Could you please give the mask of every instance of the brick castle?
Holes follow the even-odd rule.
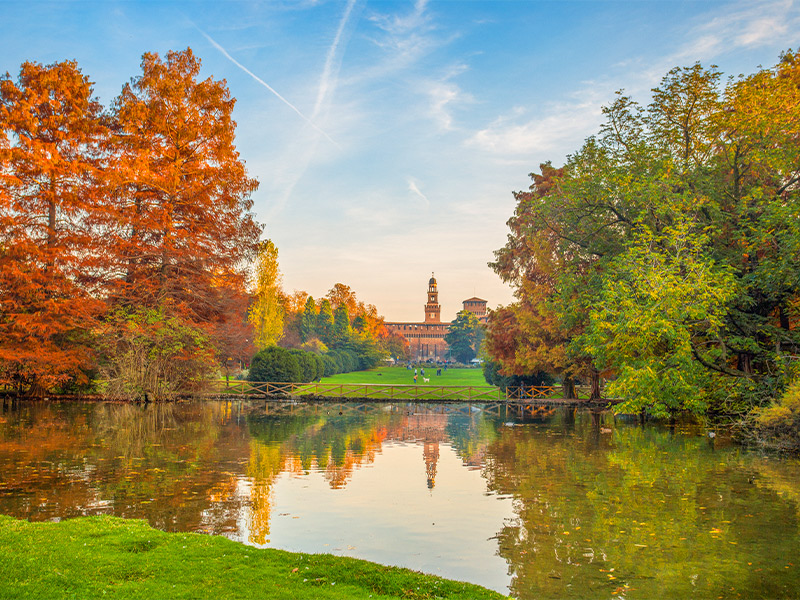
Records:
[[[392,331],[404,336],[409,343],[410,357],[412,361],[428,361],[443,362],[449,360],[449,345],[443,340],[449,331],[449,323],[442,323],[440,318],[441,308],[438,299],[438,291],[437,282],[433,274],[429,281],[423,322],[387,322],[386,326]],[[463,309],[473,313],[484,323],[487,315],[487,301],[479,298],[474,297],[463,301]]]

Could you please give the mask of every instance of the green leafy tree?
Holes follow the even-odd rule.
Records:
[[[461,363],[467,363],[474,358],[477,354],[484,336],[484,328],[475,314],[466,310],[462,310],[457,315],[456,319],[452,321],[448,333],[445,337],[445,341],[450,347],[452,355]]]
[[[800,122],[794,117],[800,110],[800,59],[788,51],[777,66],[731,82],[722,90],[719,71],[698,65],[673,69],[665,76],[645,109],[621,93],[604,111],[606,120],[597,137],[589,138],[559,171],[545,165],[528,193],[517,193],[518,207],[509,224],[512,232],[492,267],[516,288],[517,302],[490,316],[487,349],[508,375],[536,366],[590,379],[593,397],[600,395],[600,372],[613,378],[609,390],[628,399],[624,409],[644,408],[662,416],[684,408],[700,414],[710,409],[741,411],[779,395],[798,370],[791,358],[800,348],[798,330],[800,294],[800,213],[797,195],[800,190]]]
[[[143,399],[155,401],[173,400],[182,394],[188,394],[199,390],[212,374],[216,366],[215,349],[209,337],[202,329],[187,322],[171,311],[169,304],[156,308],[117,308],[107,316],[99,337],[101,348],[106,359],[101,363],[100,374],[106,382],[106,396],[129,400]]]
[[[674,229],[669,227],[658,237],[643,229],[635,244],[611,263],[616,277],[605,280],[598,302],[590,309],[588,330],[576,341],[585,345],[586,352],[594,357],[599,368],[612,370],[617,374],[608,387],[608,395],[627,399],[617,410],[636,414],[646,408],[654,415],[664,417],[686,409],[696,413],[706,413],[712,374],[697,359],[699,352],[711,362],[720,354],[718,340],[724,328],[728,305],[736,293],[736,282],[730,270],[716,265],[704,254],[705,236],[690,234],[690,223],[679,223]]]

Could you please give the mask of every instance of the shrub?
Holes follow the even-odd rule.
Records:
[[[796,453],[800,452],[800,379],[789,387],[782,397],[769,406],[755,409],[752,415],[752,421],[753,437],[757,443],[768,448],[776,450]]]
[[[358,356],[352,350],[343,349],[336,351],[341,358],[342,366],[342,372],[350,372],[359,370],[360,366],[360,362]]]
[[[248,377],[248,381],[275,382],[301,382],[303,378],[303,371],[298,360],[289,350],[276,346],[271,346],[258,352],[252,360]]]
[[[302,372],[302,381],[307,383],[317,379],[317,363],[312,353],[298,349],[293,349],[289,352],[298,359]]]
[[[197,327],[170,313],[169,306],[155,308],[119,308],[109,313],[99,338],[99,343],[102,356],[100,375],[107,381],[106,396],[133,400],[142,398],[157,401],[171,400],[179,395],[197,391],[211,376],[216,365],[214,349],[207,335]]]
[[[324,365],[324,375],[327,377],[334,375],[340,372],[340,366],[334,357],[329,354],[327,354],[321,357],[323,361]]]
[[[533,386],[550,385],[553,381],[552,377],[545,373],[539,372],[531,374],[519,375],[503,375],[500,371],[501,365],[493,361],[485,361],[482,367],[485,380],[491,385],[496,385],[504,390],[508,387]]]
[[[317,370],[317,379],[319,379],[326,375],[326,364],[323,356],[321,356],[318,354],[312,353],[311,355],[316,362]]]

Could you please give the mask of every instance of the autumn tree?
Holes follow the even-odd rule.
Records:
[[[188,48],[182,52],[170,52],[164,62],[157,54],[148,53],[143,56],[141,75],[125,86],[114,107],[117,132],[115,140],[121,155],[117,168],[119,191],[116,236],[118,267],[121,271],[115,292],[122,300],[133,297],[142,302],[156,304],[169,299],[177,311],[193,322],[204,323],[219,317],[217,299],[221,285],[245,285],[247,260],[254,257],[260,227],[252,220],[250,196],[258,183],[249,177],[234,145],[235,124],[231,117],[234,104],[224,81],[199,80],[200,62]]]
[[[620,410],[646,409],[661,416],[685,409],[700,413],[710,410],[741,410],[777,395],[797,373],[792,357],[800,346],[796,327],[800,297],[800,233],[797,195],[800,190],[800,72],[798,55],[789,51],[774,69],[765,69],[720,88],[720,72],[697,65],[671,70],[654,90],[651,103],[644,108],[622,93],[604,110],[606,120],[598,136],[589,138],[558,172],[544,167],[528,194],[517,194],[518,208],[509,225],[513,231],[492,267],[516,288],[518,302],[491,317],[488,350],[509,370],[530,363],[558,368],[557,347],[563,351],[563,366],[585,364],[593,384],[603,369],[614,378],[608,390],[629,400]]]
[[[337,283],[327,292],[326,297],[334,310],[343,305],[350,316],[355,317],[358,311],[359,303],[355,294],[350,287],[342,283]]]
[[[489,313],[485,342],[488,353],[498,362],[502,377],[522,377],[544,372],[557,376],[562,380],[565,398],[575,398],[575,382],[579,378],[585,377],[590,370],[586,358],[573,356],[568,352],[569,342],[583,329],[581,320],[571,320],[569,328],[558,312],[558,282],[567,260],[573,256],[560,253],[560,236],[548,226],[550,220],[546,215],[556,181],[564,175],[564,171],[547,163],[540,165],[540,172],[530,174],[533,181],[528,191],[514,192],[517,203],[515,214],[506,222],[510,230],[506,246],[495,252],[496,261],[490,264],[503,281],[513,286],[517,302]],[[574,270],[577,275],[586,272],[585,262]]]
[[[233,371],[244,369],[256,351],[254,344],[254,328],[248,319],[248,315],[251,299],[248,293],[235,293],[231,291],[230,295],[224,300],[223,313],[230,316],[224,320],[219,320],[213,323],[209,332],[210,338],[213,342],[216,353],[217,362],[222,366],[226,376],[230,376]]]
[[[258,183],[249,177],[234,145],[235,124],[231,117],[234,102],[224,82],[208,78],[200,80],[200,62],[190,50],[169,53],[164,61],[155,53],[144,54],[141,74],[124,87],[114,106],[113,216],[108,219],[106,240],[111,274],[108,280],[108,296],[112,305],[150,307],[167,318],[175,317],[202,335],[213,330],[214,325],[238,316],[226,314],[226,296],[244,291],[249,261],[255,256],[260,229],[251,216],[251,195]]]
[[[96,295],[101,276],[98,257],[102,245],[98,225],[103,208],[103,161],[107,131],[100,104],[92,97],[92,86],[73,61],[44,66],[36,63],[23,63],[16,83],[7,73],[0,82],[0,382],[35,395],[69,382],[86,383],[93,356],[90,330],[102,307]]]
[[[381,338],[381,345],[385,350],[389,356],[395,359],[404,361],[410,359],[410,345],[407,339],[397,332],[389,332]]]
[[[254,273],[254,298],[248,314],[248,320],[254,328],[254,344],[259,350],[274,345],[282,338],[284,326],[284,309],[281,302],[281,292],[280,273],[278,263],[278,248],[268,240],[259,244]]]
[[[291,293],[281,293],[281,304],[283,311],[283,330],[280,345],[289,348],[299,348],[303,343],[301,328],[304,309],[309,296],[307,292],[300,290],[296,290]]]

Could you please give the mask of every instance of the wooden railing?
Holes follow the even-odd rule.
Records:
[[[208,393],[212,395],[260,397],[295,398],[321,398],[387,400],[442,401],[508,401],[515,402],[554,400],[563,400],[563,388],[559,386],[530,386],[510,387],[505,391],[494,386],[453,386],[392,384],[344,384],[317,382],[305,383],[253,382],[236,380],[228,382],[216,382]],[[575,388],[579,400],[589,400],[588,388]]]
[[[518,400],[522,401],[526,400],[557,399],[565,399],[563,386],[559,385],[553,385],[531,386],[524,385],[520,386],[509,386],[506,390],[505,398],[509,400]],[[587,386],[575,386],[574,390],[575,394],[574,400],[590,400],[590,388]]]
[[[504,398],[502,391],[493,386],[448,386],[414,385],[358,384],[341,384],[317,382],[307,383],[287,383],[232,381],[216,383],[209,393],[220,395],[238,395],[272,397],[321,397],[390,400],[398,399],[419,400],[473,400],[496,401]]]

